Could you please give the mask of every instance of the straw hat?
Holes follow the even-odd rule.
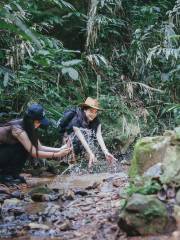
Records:
[[[85,102],[80,104],[79,106],[84,107],[89,107],[99,110],[103,110],[101,109],[100,108],[99,103],[97,99],[94,99],[90,97],[88,97]]]

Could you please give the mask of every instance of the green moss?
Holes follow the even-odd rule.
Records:
[[[120,218],[125,220],[129,229],[131,228],[135,230],[141,234],[142,235],[154,234],[159,233],[163,233],[164,230],[168,221],[168,215],[167,210],[165,204],[164,204],[157,199],[154,195],[150,195],[146,196],[139,194],[135,194],[129,198],[127,203],[124,209],[120,214]]]
[[[164,205],[157,200],[155,200],[151,202],[150,203],[148,208],[144,210],[143,215],[145,218],[146,219],[149,221],[153,220],[155,216],[156,217],[162,217],[167,215],[166,213],[166,209]]]
[[[37,187],[30,191],[29,194],[30,195],[32,196],[34,194],[48,194],[53,193],[53,190],[49,189],[50,188],[43,186],[39,186],[41,187]]]
[[[136,176],[137,175],[139,175],[141,171],[140,171],[142,163],[142,156],[149,154],[152,150],[152,146],[153,142],[147,142],[147,140],[148,139],[145,138],[141,139],[136,143],[133,156],[133,161],[132,159],[131,166],[129,172],[129,176],[132,178]]]
[[[166,138],[164,137],[145,137],[147,138],[143,138],[138,141],[135,146],[133,157],[130,168],[129,173],[130,178],[134,178],[137,175],[141,175],[143,172],[145,168],[145,166],[148,166],[148,161],[150,166],[152,164],[149,161],[157,150],[155,146],[157,145],[155,144],[160,144]],[[157,159],[152,159],[155,160]],[[153,164],[153,161],[152,162]]]
[[[142,185],[140,186],[135,182],[131,184],[125,189],[125,193],[127,193],[129,197],[130,196],[134,193],[139,193],[145,195],[154,194],[158,192],[161,188],[161,185],[157,182],[151,179],[142,179],[141,177]]]

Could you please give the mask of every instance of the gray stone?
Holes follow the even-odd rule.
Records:
[[[120,228],[124,230],[129,235],[147,235],[154,234],[163,233],[166,228],[166,226],[168,222],[168,214],[165,205],[154,196],[153,195],[149,195],[133,194],[129,199],[127,203],[121,212],[119,217],[119,221],[118,223]]]
[[[134,154],[133,155],[133,159],[131,163],[131,165],[129,173],[130,177],[134,177],[137,175],[141,175],[151,167],[157,163],[162,163],[165,157],[167,148],[170,142],[170,137],[162,136],[158,136],[160,137],[146,137],[139,140],[135,146]]]

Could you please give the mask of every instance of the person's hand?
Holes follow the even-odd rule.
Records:
[[[117,159],[110,153],[106,153],[105,155],[106,159],[110,165],[111,163],[112,165],[112,163],[117,161]]]
[[[72,141],[69,136],[66,141],[66,143],[67,147],[71,148],[72,146]]]
[[[93,162],[94,164],[97,160],[94,154],[92,152],[89,156],[89,159],[88,168],[91,168],[93,164]]]
[[[64,157],[65,156],[72,151],[72,148],[71,148],[65,147],[67,148],[64,148],[58,152],[56,154],[57,157]]]

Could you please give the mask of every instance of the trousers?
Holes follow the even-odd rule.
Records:
[[[0,144],[0,175],[16,175],[20,174],[22,170],[29,155],[27,151],[23,146],[22,144],[18,143],[14,144]]]

